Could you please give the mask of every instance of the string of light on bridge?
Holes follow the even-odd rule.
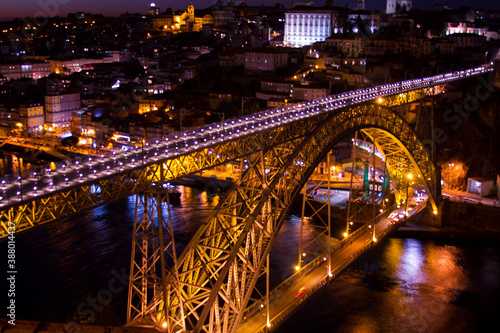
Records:
[[[42,196],[46,196],[70,187],[76,187],[86,184],[92,184],[99,180],[118,173],[127,172],[199,150],[206,149],[245,136],[306,118],[367,102],[383,103],[385,97],[425,88],[493,71],[494,67],[490,64],[480,67],[422,78],[409,80],[367,88],[360,89],[338,94],[288,107],[262,111],[248,116],[225,120],[221,122],[203,126],[160,140],[151,143],[147,142],[142,146],[136,146],[128,151],[99,157],[89,157],[85,160],[77,159],[65,161],[55,170],[48,168],[38,173],[34,172],[24,179],[20,176],[13,180],[6,179],[0,180],[0,207],[8,207],[23,202],[28,202]],[[169,184],[158,184],[167,188]]]

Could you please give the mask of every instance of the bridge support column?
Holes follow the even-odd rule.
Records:
[[[353,222],[351,220],[351,203],[353,191],[353,178],[355,173],[356,167],[356,157],[357,143],[358,131],[355,132],[355,137],[353,143],[353,153],[351,161],[352,161],[350,182],[349,193],[347,200],[347,209],[346,226],[346,230],[344,234],[346,238],[349,234],[350,228]]]
[[[331,272],[331,181],[331,164],[330,157],[331,153],[327,153],[326,170],[327,172],[325,185],[324,174],[319,181],[312,176],[304,186],[302,194],[303,194],[300,231],[299,236],[298,261],[295,268],[298,272],[303,266],[303,262],[306,258],[306,254],[321,255],[330,258],[328,262],[328,272]],[[310,241],[305,242],[304,237],[304,229],[307,225],[308,218],[304,215],[311,211],[310,219],[314,218],[317,223],[320,223],[319,228],[322,229],[318,236],[314,230],[315,234]],[[323,193],[325,186],[327,190],[326,197]],[[319,194],[323,198],[316,198]],[[326,211],[326,218],[325,215],[324,208]]]
[[[168,189],[161,187],[148,190],[142,195],[136,195],[135,218],[134,223],[130,269],[129,290],[127,309],[127,326],[139,326],[160,329],[166,332],[172,332],[185,329],[182,297],[181,297],[174,237]],[[167,275],[167,264],[173,266],[172,273]],[[168,219],[164,218],[164,208],[168,211]],[[167,304],[176,304],[176,308],[169,308]],[[139,213],[141,206],[143,211]]]

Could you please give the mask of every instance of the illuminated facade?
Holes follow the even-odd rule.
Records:
[[[50,75],[51,71],[51,64],[47,62],[28,62],[24,63],[12,63],[0,64],[0,74],[7,80],[14,79],[27,78],[35,80]]]
[[[162,14],[153,16],[152,20],[152,24],[151,28],[154,30],[159,31],[175,33],[186,32],[196,32],[201,31],[203,25],[214,25],[214,19],[212,15],[208,14],[201,17],[195,17],[195,11],[194,7],[191,2],[185,11],[179,14]]]
[[[42,132],[44,125],[44,106],[40,103],[34,103],[30,104],[26,104],[20,105],[19,110],[19,117],[20,123],[24,126],[22,127],[27,133],[31,133]]]
[[[326,9],[290,9],[285,14],[285,24],[284,43],[286,46],[299,47],[310,45],[316,42],[322,42],[331,35],[332,29],[332,23],[333,15],[332,10]]]
[[[466,22],[447,22],[446,35],[450,35],[460,33],[474,34],[478,35],[487,36],[488,31],[488,27],[486,26],[478,26],[473,22],[468,22],[464,21]]]
[[[45,126],[47,131],[52,132],[59,136],[64,136],[69,133],[71,135],[71,127],[72,115],[81,109],[80,100],[80,93],[71,93],[69,94],[49,95],[45,96]]]
[[[148,14],[152,16],[155,16],[160,14],[160,8],[156,6],[156,4],[155,3],[151,3],[150,6],[149,11],[148,9]]]

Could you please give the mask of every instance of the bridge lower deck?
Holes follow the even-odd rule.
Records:
[[[316,268],[303,277],[298,279],[278,292],[270,302],[269,307],[271,330],[276,327],[290,316],[303,303],[319,289],[337,277],[349,264],[374,245],[372,230],[365,227],[361,228],[339,244],[338,248],[332,253],[332,263],[331,276],[328,276],[328,261],[319,259],[319,263]],[[264,332],[268,329],[267,324],[266,309],[264,307],[249,318],[243,318],[244,322],[240,326],[237,331],[242,333],[249,332]],[[402,222],[396,225],[390,223],[390,218],[381,218],[376,224],[376,239],[379,241],[386,237],[392,231],[399,226]],[[409,217],[413,216],[425,208],[426,204],[422,202],[417,209],[410,213]],[[302,288],[305,288],[305,293],[298,297],[294,295]],[[396,211],[405,211],[401,208]]]

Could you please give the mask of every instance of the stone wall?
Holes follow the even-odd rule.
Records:
[[[500,207],[495,207],[477,204],[471,204],[467,203],[455,202],[444,200],[440,206],[441,227],[444,229],[450,228],[459,231],[479,236],[484,236],[488,238],[500,238]]]

